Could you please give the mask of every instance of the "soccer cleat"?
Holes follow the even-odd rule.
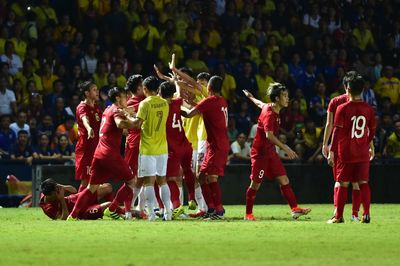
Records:
[[[175,220],[179,217],[180,217],[180,215],[184,213],[184,210],[183,206],[181,206],[173,210],[172,215],[172,219]]]
[[[256,219],[252,213],[248,214],[245,214],[244,220],[253,221],[257,220]]]
[[[208,218],[204,219],[205,220],[222,220],[226,219],[224,217],[224,212],[215,212],[217,213],[210,214]]]
[[[67,221],[78,221],[78,218],[74,218],[70,215],[69,215],[66,220]]]
[[[351,222],[360,222],[360,220],[358,216],[352,215],[350,219]]]
[[[140,214],[141,219],[148,219],[148,216],[146,212],[145,211],[141,211]]]
[[[363,214],[361,221],[359,222],[364,223],[370,223],[370,215],[368,214],[364,215]]]
[[[311,212],[311,209],[309,208],[303,208],[295,207],[297,208],[293,208],[291,214],[293,219],[297,219],[301,216],[306,215],[310,212]]]
[[[338,218],[334,217],[327,221],[328,224],[340,223],[344,223],[344,219],[342,218],[336,219]]]
[[[147,220],[151,222],[156,220],[158,217],[154,212],[152,213],[150,213],[147,218]]]
[[[163,216],[163,209],[155,208],[154,211],[155,214],[160,218],[164,217]]]
[[[108,217],[112,219],[117,220],[121,218],[119,214],[116,212],[111,212],[108,207],[104,210],[104,216]]]
[[[188,209],[191,210],[195,210],[197,208],[197,204],[196,201],[192,200],[191,199],[188,203]]]
[[[163,217],[163,221],[171,221],[173,219],[172,216],[172,212],[171,211],[169,212],[164,213]]]
[[[132,220],[132,212],[125,212],[125,214],[124,219],[127,220]]]
[[[203,216],[207,213],[205,211],[199,210],[198,211],[198,212],[191,214],[189,214],[189,217],[194,218],[198,218]]]

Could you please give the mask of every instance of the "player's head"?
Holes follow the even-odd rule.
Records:
[[[112,103],[118,106],[119,107],[126,108],[127,106],[127,95],[125,90],[119,87],[112,87],[108,92],[108,96]]]
[[[89,80],[88,80],[80,83],[79,83],[78,87],[82,98],[87,99],[94,100],[94,101],[98,100],[99,96],[99,91],[96,85],[93,81]]]
[[[361,75],[360,74],[356,74],[349,77],[348,78],[348,92],[353,96],[359,96],[363,91],[365,85],[365,81]]]
[[[287,91],[287,89],[283,84],[275,82],[276,83],[271,83],[268,89],[268,95],[271,101],[281,106],[282,107],[287,107],[289,103],[288,89]]]
[[[347,93],[348,89],[349,83],[350,78],[357,76],[359,74],[355,71],[349,71],[344,75],[343,80],[343,84],[346,91]]]
[[[132,94],[140,96],[143,95],[143,79],[142,75],[138,74],[134,74],[136,75],[131,75],[128,79],[125,88],[125,90],[130,91]]]
[[[198,74],[196,78],[198,83],[203,86],[206,87],[207,87],[208,81],[210,80],[211,76],[209,73],[205,72],[202,72]]]
[[[162,98],[166,99],[168,98],[172,98],[174,94],[176,91],[176,86],[172,83],[166,81],[162,83],[161,83],[159,87],[159,92]]]
[[[158,93],[159,83],[158,79],[157,78],[153,76],[150,76],[143,80],[143,90],[146,97],[157,94]]]
[[[58,185],[53,179],[49,178],[50,179],[47,179],[41,183],[41,192],[46,196],[51,196],[55,194],[57,190],[58,186]]]
[[[223,80],[220,76],[212,76],[208,82],[208,88],[209,94],[219,94],[221,93]]]

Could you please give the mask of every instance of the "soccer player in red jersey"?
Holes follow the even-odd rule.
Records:
[[[207,149],[205,157],[200,169],[199,182],[200,182],[203,195],[208,207],[208,212],[205,218],[216,219],[223,219],[225,211],[223,207],[221,191],[218,181],[218,176],[224,176],[224,170],[229,152],[230,147],[227,132],[228,109],[226,100],[221,96],[222,82],[222,78],[218,76],[212,76],[208,83],[208,97],[199,102],[196,106],[189,111],[183,111],[184,117],[191,117],[202,114],[207,134]]]
[[[120,154],[121,141],[123,129],[129,129],[134,127],[133,119],[120,109],[127,108],[127,93],[122,88],[114,87],[109,90],[108,95],[113,104],[106,109],[103,114],[100,129],[100,137],[98,146],[97,146],[91,166],[90,180],[88,187],[84,190],[80,194],[74,207],[67,220],[76,220],[79,215],[82,211],[87,209],[88,204],[95,195],[100,185],[111,177],[114,177],[125,182],[118,191],[115,198],[111,204],[104,212],[105,215],[115,219],[120,219],[117,209],[121,203],[124,203],[126,213],[131,211],[131,206],[133,194],[133,189],[135,182],[133,173],[126,162]]]
[[[364,88],[364,81],[361,75],[355,75],[348,78],[348,82],[349,102],[340,105],[337,110],[334,123],[335,129],[332,141],[331,151],[329,155],[329,160],[333,161],[336,156],[336,161],[337,181],[341,183],[337,193],[337,210],[335,216],[327,222],[330,223],[344,223],[343,215],[344,207],[347,200],[347,188],[350,182],[358,182],[361,194],[363,207],[363,214],[361,222],[366,223],[370,223],[370,188],[368,182],[370,161],[374,155],[372,143],[375,134],[376,124],[374,109],[366,103],[362,101],[361,94]]]
[[[289,102],[288,92],[286,87],[279,83],[272,83],[268,89],[268,95],[273,103],[265,104],[261,101],[254,98],[248,91],[244,91],[245,95],[259,107],[262,108],[258,121],[257,132],[251,150],[251,173],[250,177],[251,181],[250,185],[246,193],[246,211],[245,220],[255,220],[253,213],[253,207],[256,194],[264,178],[271,180],[275,179],[280,185],[281,194],[287,201],[292,211],[292,217],[296,219],[301,216],[309,213],[312,210],[308,208],[303,209],[298,207],[295,195],[291,187],[284,167],[279,156],[276,151],[275,145],[279,146],[287,154],[290,159],[296,159],[298,156],[294,151],[280,141],[276,136],[278,133],[280,121],[279,114],[280,110],[287,107]]]
[[[60,219],[65,221],[72,210],[79,194],[73,186],[67,185],[62,185],[57,183],[51,179],[46,179],[41,185],[42,195],[39,204],[45,214],[50,218],[54,220]],[[79,215],[79,219],[88,220],[95,220],[103,217],[103,212],[112,202],[105,202],[100,204],[97,200],[104,199],[108,194],[112,193],[112,186],[107,183],[99,186],[97,197],[90,203],[88,208]],[[70,193],[71,195],[65,197],[65,193]]]
[[[102,114],[102,112],[96,102],[99,97],[99,92],[97,86],[91,81],[86,81],[79,84],[80,93],[84,98],[76,108],[76,117],[78,125],[78,131],[79,137],[75,149],[75,162],[76,166],[75,171],[75,179],[81,181],[81,184],[78,190],[78,192],[82,191],[88,185],[90,168],[94,153],[99,140],[99,135],[100,121]]]
[[[160,96],[169,102],[169,110],[166,127],[167,132],[168,152],[167,174],[166,174],[167,182],[171,192],[171,200],[174,208],[173,215],[174,219],[178,217],[184,212],[183,207],[181,205],[179,188],[177,183],[177,179],[180,173],[181,166],[185,175],[185,180],[188,190],[188,195],[189,201],[194,200],[195,176],[192,170],[192,157],[193,149],[186,136],[182,126],[181,113],[181,107],[183,103],[183,100],[180,96],[180,91],[179,87],[169,82],[163,82],[160,86],[159,90]],[[177,91],[177,97],[173,99],[175,91]]]
[[[322,152],[325,158],[328,158],[329,152],[329,147],[328,142],[332,134],[333,129],[334,131],[333,124],[334,120],[337,109],[341,104],[348,102],[349,98],[347,91],[348,87],[348,81],[349,77],[357,75],[356,71],[348,71],[343,80],[343,85],[345,89],[346,93],[338,96],[332,99],[328,105],[327,118],[324,134]],[[358,184],[358,182],[352,183],[352,214],[351,221],[359,221],[358,215],[359,209],[361,202],[361,196]],[[340,184],[337,180],[337,174],[336,167],[337,163],[336,161],[337,157],[333,157],[335,158],[332,162],[333,176],[335,181],[334,190],[334,211],[336,214],[337,202],[337,194]]]

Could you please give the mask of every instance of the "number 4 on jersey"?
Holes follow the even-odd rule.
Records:
[[[179,132],[183,131],[182,130],[182,127],[179,119],[178,121],[176,118],[176,113],[173,114],[172,128],[179,128]]]

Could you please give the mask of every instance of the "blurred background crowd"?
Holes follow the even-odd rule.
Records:
[[[77,139],[77,127],[75,121],[75,110],[80,101],[76,84],[91,77],[101,91],[100,105],[104,107],[109,104],[106,94],[109,87],[124,86],[128,76],[137,72],[145,76],[154,74],[152,64],[156,63],[163,73],[168,73],[167,63],[173,52],[176,56],[177,66],[191,68],[194,78],[200,71],[219,75],[224,78],[222,94],[229,103],[229,135],[232,145],[231,163],[250,163],[249,151],[254,136],[259,110],[246,99],[241,90],[246,89],[265,102],[269,101],[266,92],[270,82],[281,82],[289,88],[291,100],[288,108],[281,113],[281,125],[279,138],[298,152],[302,162],[322,163],[321,144],[329,99],[343,93],[342,79],[347,70],[357,70],[367,80],[363,98],[375,108],[378,127],[375,142],[377,159],[384,162],[400,159],[400,118],[399,114],[400,92],[400,17],[396,14],[400,7],[399,1],[380,0],[354,1],[242,0],[191,1],[187,0],[87,0],[72,1],[41,0],[0,0],[0,158],[73,159],[73,146]],[[283,160],[287,156],[278,150]]]

